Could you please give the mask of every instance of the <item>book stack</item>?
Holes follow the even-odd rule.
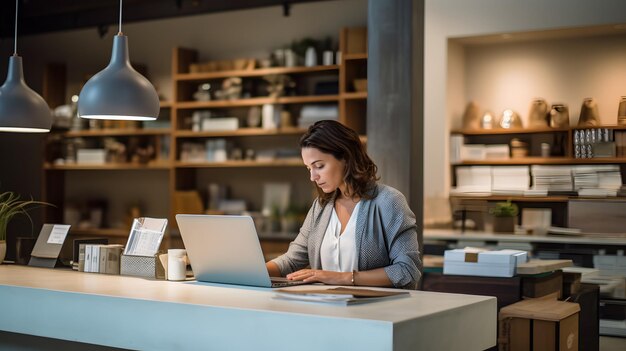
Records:
[[[614,135],[616,147],[616,157],[626,157],[626,132],[624,131],[615,131]]]
[[[338,120],[339,116],[338,107],[330,105],[306,105],[302,108],[298,122],[298,127],[303,128],[307,128],[312,125],[316,122],[322,120]]]
[[[572,166],[554,166],[532,165],[531,170],[533,185],[533,189],[540,190],[544,190],[550,192],[569,192],[573,191]]]
[[[457,186],[451,190],[451,194],[473,195],[478,196],[482,195],[487,196],[491,194],[492,180],[492,167],[488,166],[465,166],[456,168],[456,182]]]
[[[94,244],[80,244],[79,249],[79,257],[78,270],[84,272],[111,274],[120,275],[120,256],[123,249],[123,245],[111,244],[112,245]]]
[[[297,301],[335,304],[340,305],[349,305],[377,301],[400,297],[406,297],[411,295],[408,291],[395,291],[354,288],[337,287],[335,288],[296,290],[292,289],[281,289],[277,290],[274,298]]]
[[[492,195],[522,195],[529,189],[530,183],[529,166],[505,166],[503,167],[492,167]]]
[[[616,196],[622,185],[622,181],[620,169],[618,165],[593,165],[589,166],[576,166],[573,170],[575,188],[578,192],[578,196],[599,196],[603,197],[612,196]]]

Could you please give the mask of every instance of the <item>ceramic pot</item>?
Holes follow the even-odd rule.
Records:
[[[550,124],[551,128],[563,128],[569,126],[569,111],[567,105],[561,104],[553,104],[549,114]]]
[[[515,224],[516,220],[516,217],[494,217],[493,224],[493,231],[497,233],[513,233],[514,231]]]
[[[462,121],[463,129],[468,130],[472,130],[479,129],[481,123],[480,114],[480,108],[477,103],[472,101],[468,103],[466,107],[464,112]]]
[[[622,96],[619,103],[618,112],[618,125],[626,125],[626,96]]]
[[[545,100],[540,98],[537,98],[532,102],[529,113],[528,121],[530,127],[544,127],[548,126],[548,106]]]
[[[6,255],[6,241],[2,240],[1,242],[0,240],[0,263],[1,265],[4,260]]]
[[[599,111],[597,103],[593,98],[586,98],[583,102],[578,123],[578,126],[599,126],[600,122]]]

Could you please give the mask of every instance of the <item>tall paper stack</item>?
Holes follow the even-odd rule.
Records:
[[[529,189],[530,183],[529,166],[501,166],[499,167],[492,167],[492,194],[497,195],[522,195]]]

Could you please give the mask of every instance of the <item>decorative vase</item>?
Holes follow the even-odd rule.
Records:
[[[1,240],[0,243],[0,263],[1,265],[4,260],[6,255],[6,242],[5,240]]]
[[[494,217],[493,224],[493,231],[497,233],[513,233],[514,231],[515,224],[516,220],[516,217]]]

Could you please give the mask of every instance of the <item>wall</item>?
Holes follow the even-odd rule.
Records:
[[[463,83],[463,77],[450,76],[448,72],[456,74],[464,71],[464,60],[457,57],[449,61],[448,39],[500,33],[507,33],[624,23],[626,19],[626,2],[618,0],[555,0],[551,1],[533,0],[522,1],[510,0],[473,0],[469,1],[447,0],[426,0],[425,13],[424,103],[425,129],[424,138],[425,152],[424,158],[425,170],[424,175],[425,207],[428,207],[428,199],[435,197],[447,197],[450,174],[448,158],[448,133],[454,119],[462,114],[464,106],[457,101],[467,101],[474,83],[467,77],[467,83]],[[484,100],[484,105],[488,105],[495,110],[506,104],[520,109],[519,113],[526,114],[531,99],[539,94],[526,92],[530,97],[524,96],[514,101],[493,101],[481,95],[476,97]],[[551,93],[546,93],[545,99],[564,99],[576,112],[587,92],[574,92],[559,96],[556,92],[559,87],[549,87]],[[464,55],[471,55],[466,60],[472,65],[481,65],[481,53],[468,51]],[[466,84],[467,89],[459,90],[458,86],[450,87],[455,84]],[[454,94],[454,102],[448,101],[449,94]],[[453,47],[451,51],[463,51],[463,48]],[[610,104],[602,102],[608,109]],[[609,109],[603,113],[613,113]],[[558,70],[554,74],[562,75]],[[613,101],[613,96],[606,99]],[[453,68],[448,71],[450,64]]]

